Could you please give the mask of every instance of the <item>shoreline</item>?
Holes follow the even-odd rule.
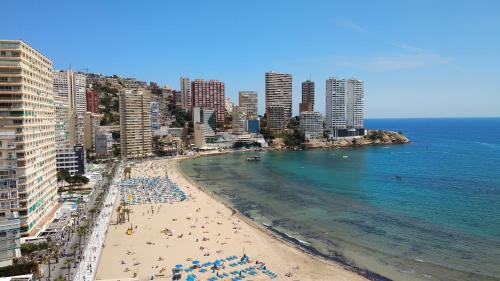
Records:
[[[204,193],[226,207],[233,212],[237,217],[256,229],[273,239],[275,239],[287,246],[299,250],[313,259],[328,263],[332,263],[369,280],[378,281],[391,281],[391,279],[372,271],[370,271],[348,263],[343,255],[337,254],[334,256],[330,256],[322,253],[315,248],[306,244],[302,241],[276,229],[271,226],[264,225],[243,214],[227,202],[215,194],[216,195],[210,195],[206,189],[201,185],[197,183],[184,173],[179,166],[181,162],[193,158],[186,158],[182,159],[177,159],[173,167],[184,179]],[[220,155],[239,151],[232,151],[230,152],[201,155],[201,157]],[[287,151],[285,150],[278,150],[273,149],[265,151]]]
[[[296,245],[279,238],[238,212],[234,215],[231,207],[218,201],[180,172],[177,165],[184,159],[165,159],[147,160],[133,166],[131,176],[157,177],[166,175],[186,193],[188,200],[174,203],[131,205],[130,221],[116,225],[116,207],[113,211],[112,218],[105,240],[104,246],[96,276],[96,280],[135,278],[139,281],[171,277],[171,268],[178,264],[191,264],[191,261],[198,260],[202,262],[224,258],[230,255],[241,255],[245,254],[255,261],[265,262],[267,267],[278,274],[277,280],[299,280],[303,281],[324,280],[355,281],[370,280],[339,264],[307,253]],[[270,279],[265,274],[251,277],[255,281]],[[133,225],[133,234],[127,235],[127,229]],[[166,234],[167,230],[171,231],[171,235]]]

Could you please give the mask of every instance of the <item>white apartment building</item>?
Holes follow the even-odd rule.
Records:
[[[75,140],[77,144],[84,144],[84,121],[86,109],[86,75],[71,71],[73,70],[70,69],[66,71],[58,71],[54,72],[54,95],[60,98],[58,100],[67,102],[70,111],[74,111],[75,119],[75,126],[68,129],[76,131],[73,133],[69,133],[75,135]]]
[[[271,72],[267,72],[265,75],[265,95],[266,115],[269,116],[270,115],[269,108],[283,107],[283,119],[284,123],[279,125],[281,126],[279,127],[268,128],[277,130],[285,128],[292,116],[292,75],[290,74]],[[272,122],[272,124],[278,124],[278,122]],[[277,119],[282,119],[278,117],[280,116],[276,116]],[[276,109],[273,114],[277,113]]]
[[[326,129],[330,130],[334,137],[340,136],[336,133],[340,130],[354,131],[357,129],[362,129],[364,126],[364,88],[363,81],[354,79],[349,79],[329,78],[326,82],[326,116],[325,120],[326,124]]]
[[[258,97],[257,92],[253,91],[240,91],[239,94],[239,106],[245,110],[247,117],[247,118],[252,120],[257,119],[258,115]]]
[[[57,198],[56,168],[55,131],[55,118],[52,61],[21,40],[0,40],[0,131],[15,134],[16,155],[12,155],[16,158],[15,171],[19,201],[17,210],[20,218],[20,231],[22,236],[27,236],[45,217],[55,205]]]
[[[150,97],[140,89],[135,89],[133,90],[125,90],[120,93],[119,105],[120,111],[120,131],[121,151],[122,159],[138,158],[147,157],[152,155],[152,139],[151,120]]]
[[[323,134],[323,118],[319,112],[304,111],[300,113],[300,130],[305,136],[305,140],[311,139],[315,139],[322,138]]]

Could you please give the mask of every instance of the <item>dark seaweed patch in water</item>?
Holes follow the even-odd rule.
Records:
[[[336,221],[358,227],[360,229],[364,232],[370,234],[381,235],[385,235],[386,231],[379,229],[378,230],[375,226],[367,225],[363,220],[343,219],[337,219]]]
[[[370,280],[377,281],[390,281],[393,279],[390,279],[377,273],[359,267],[347,261],[345,257],[338,253],[334,253],[327,255],[319,251],[311,246],[305,245],[295,238],[291,237],[284,233],[279,231],[272,227],[266,227],[271,231],[279,236],[283,239],[293,243],[301,247],[310,253],[317,256],[337,262],[343,265],[350,270]]]

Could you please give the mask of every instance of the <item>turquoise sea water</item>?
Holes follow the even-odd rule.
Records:
[[[383,146],[326,150],[275,152],[261,153],[262,162],[245,162],[246,153],[236,153],[185,161],[180,165],[184,173],[257,222],[271,225],[273,229],[296,239],[325,255],[357,267],[367,269],[394,280],[500,280],[500,118],[484,119],[415,119],[367,120],[366,127],[402,131],[414,142],[406,145]]]

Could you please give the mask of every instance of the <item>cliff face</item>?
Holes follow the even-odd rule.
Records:
[[[349,138],[330,141],[311,141],[303,144],[305,148],[323,148],[346,147],[352,146],[373,145],[405,144],[410,142],[409,139],[402,134],[397,132],[386,131],[370,130],[367,135],[359,138]]]

